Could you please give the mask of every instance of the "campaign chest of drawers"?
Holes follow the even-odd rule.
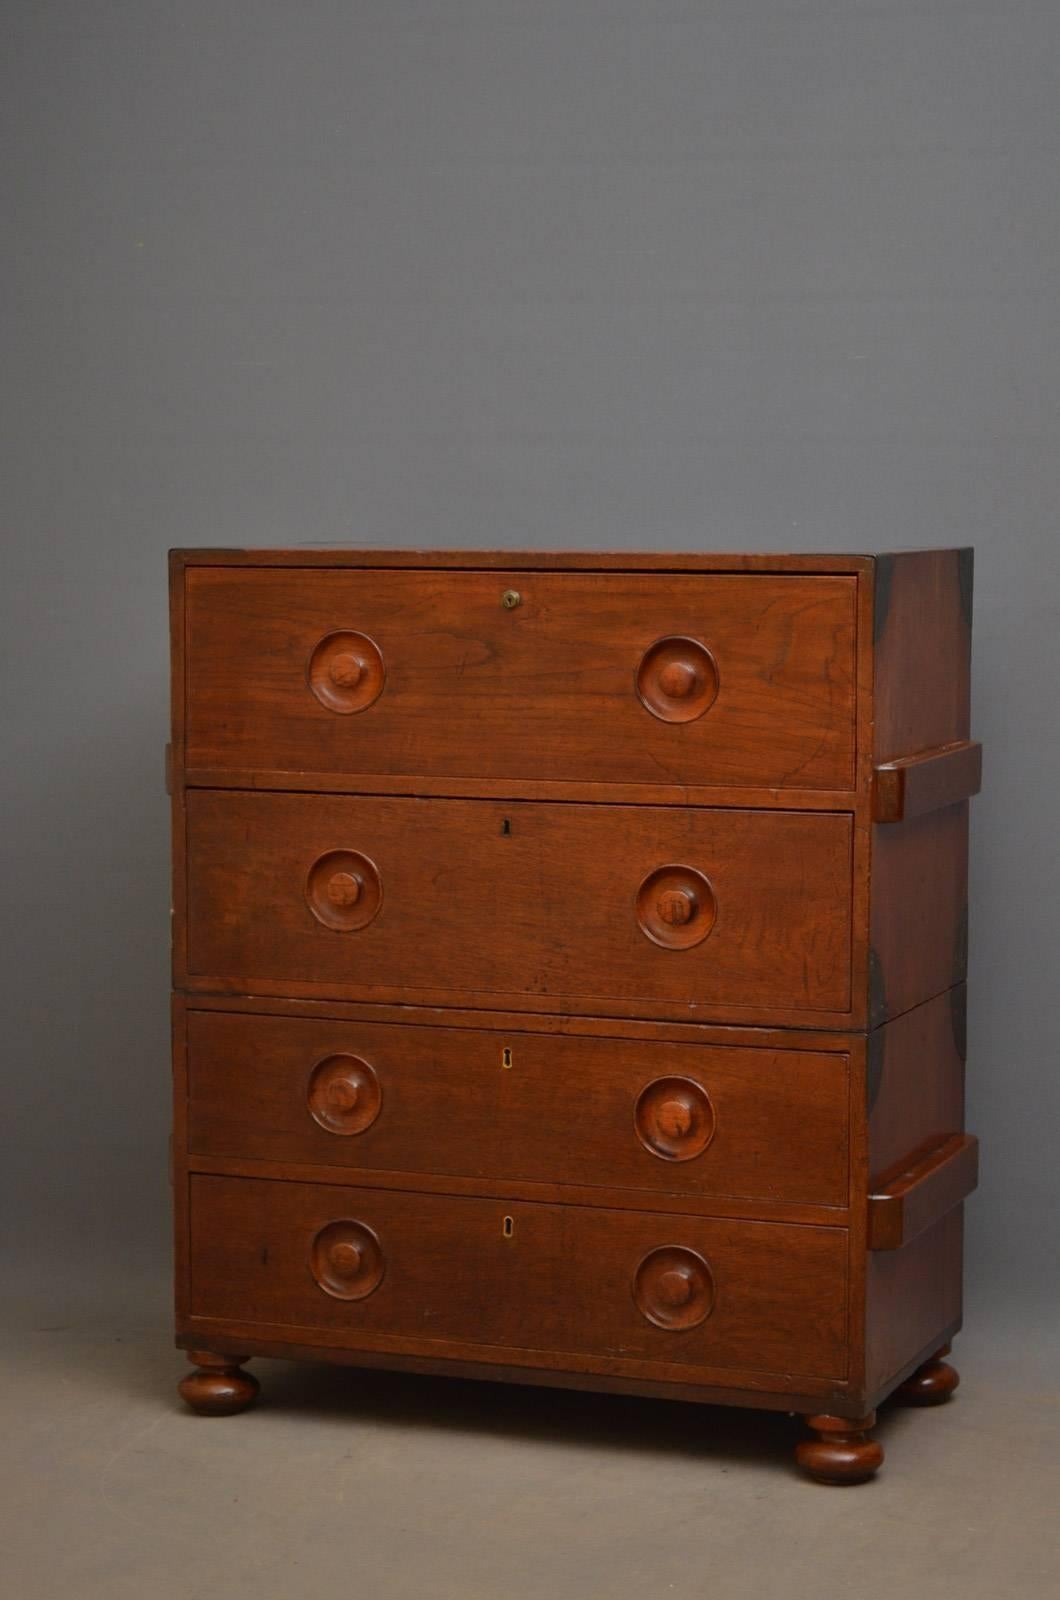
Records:
[[[922,1403],[948,1398],[958,1376],[941,1358],[961,1321],[962,1203],[976,1183],[976,1141],[963,1132],[968,798],[979,788],[980,750],[969,738],[970,550],[857,557],[297,551],[177,551],[171,559],[176,1288],[178,1344],[193,1353],[182,1396],[206,1415],[241,1410],[258,1391],[242,1363],[254,1353],[782,1409],[809,1419],[798,1462],[822,1482],[860,1482],[880,1466],[874,1409],[893,1392]]]

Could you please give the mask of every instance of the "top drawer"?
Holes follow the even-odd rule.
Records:
[[[635,783],[849,790],[854,782],[855,577],[829,575],[588,573],[192,567],[186,573],[186,766],[194,770]]]

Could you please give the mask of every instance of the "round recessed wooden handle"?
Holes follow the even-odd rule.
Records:
[[[342,629],[325,636],[311,651],[306,671],[308,687],[316,698],[327,710],[343,715],[364,711],[376,701],[384,688],[386,675],[382,652],[374,640],[364,633]]]
[[[354,873],[343,871],[332,875],[326,885],[327,898],[333,905],[343,907],[355,905],[361,896],[361,882]]]
[[[671,1161],[686,1161],[702,1155],[715,1134],[715,1114],[711,1100],[702,1085],[693,1079],[674,1076],[657,1079],[646,1085],[638,1097],[634,1112],[634,1126],[638,1139],[652,1155]]]
[[[673,723],[691,722],[702,716],[713,704],[719,689],[718,669],[711,651],[699,640],[682,636],[666,636],[656,641],[644,654],[636,670],[635,688],[640,701],[651,714],[662,721]]]
[[[709,879],[696,868],[676,863],[659,867],[642,881],[636,894],[635,911],[639,927],[646,937],[664,948],[679,950],[691,948],[706,938],[714,925],[717,909],[714,893]]]
[[[364,927],[374,919],[382,906],[382,885],[379,870],[369,858],[357,851],[335,850],[320,856],[309,868],[305,885],[305,897],[310,910],[319,922],[336,931],[353,931]]]
[[[637,1266],[633,1281],[633,1298],[639,1312],[655,1326],[668,1331],[686,1331],[699,1325],[711,1314],[715,1303],[715,1284],[709,1264],[699,1252],[687,1246],[667,1245],[650,1251]]]
[[[371,1228],[357,1220],[343,1219],[328,1223],[317,1232],[311,1243],[308,1263],[310,1272],[320,1288],[334,1298],[348,1301],[364,1299],[377,1289],[384,1276],[385,1260],[379,1239]]]
[[[382,1092],[377,1074],[368,1062],[354,1055],[339,1053],[324,1058],[315,1064],[310,1074],[306,1091],[306,1102],[310,1115],[329,1134],[354,1135],[363,1133],[374,1123],[380,1112],[382,1104]]]

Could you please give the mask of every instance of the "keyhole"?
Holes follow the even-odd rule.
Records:
[[[509,1239],[513,1237],[514,1229],[514,1219],[510,1216],[505,1216],[503,1220],[502,1229],[503,1236]]]
[[[511,822],[509,818],[504,818],[502,822],[501,833],[504,836],[510,836],[512,831],[511,826]]]
[[[512,1049],[509,1047],[502,1047],[502,1068],[508,1069],[512,1067],[513,1062],[512,1057]]]

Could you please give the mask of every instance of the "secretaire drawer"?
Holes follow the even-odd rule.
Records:
[[[357,998],[422,999],[426,993],[476,994],[476,1003],[503,1007],[528,996],[588,1002],[600,1008],[640,1006],[684,1016],[739,1008],[747,1015],[841,1012],[850,1006],[852,819],[848,814],[312,795],[193,789],[187,796],[187,957],[189,980],[252,991],[262,982],[286,986],[286,991]]]
[[[845,1053],[753,1048],[285,1017],[191,1010],[187,1016],[188,1148],[195,1155],[343,1166],[364,1170],[670,1191],[693,1197],[721,1196],[837,1206],[848,1203],[848,1062]]]
[[[854,782],[855,577],[823,574],[676,574],[195,568],[187,570],[185,603],[186,765],[194,770],[525,779],[850,789]]]
[[[191,1317],[254,1327],[329,1331],[353,1347],[386,1348],[389,1341],[587,1353],[595,1356],[706,1367],[743,1367],[815,1377],[846,1376],[847,1233],[837,1228],[711,1219],[699,1217],[199,1175],[191,1178]]]

